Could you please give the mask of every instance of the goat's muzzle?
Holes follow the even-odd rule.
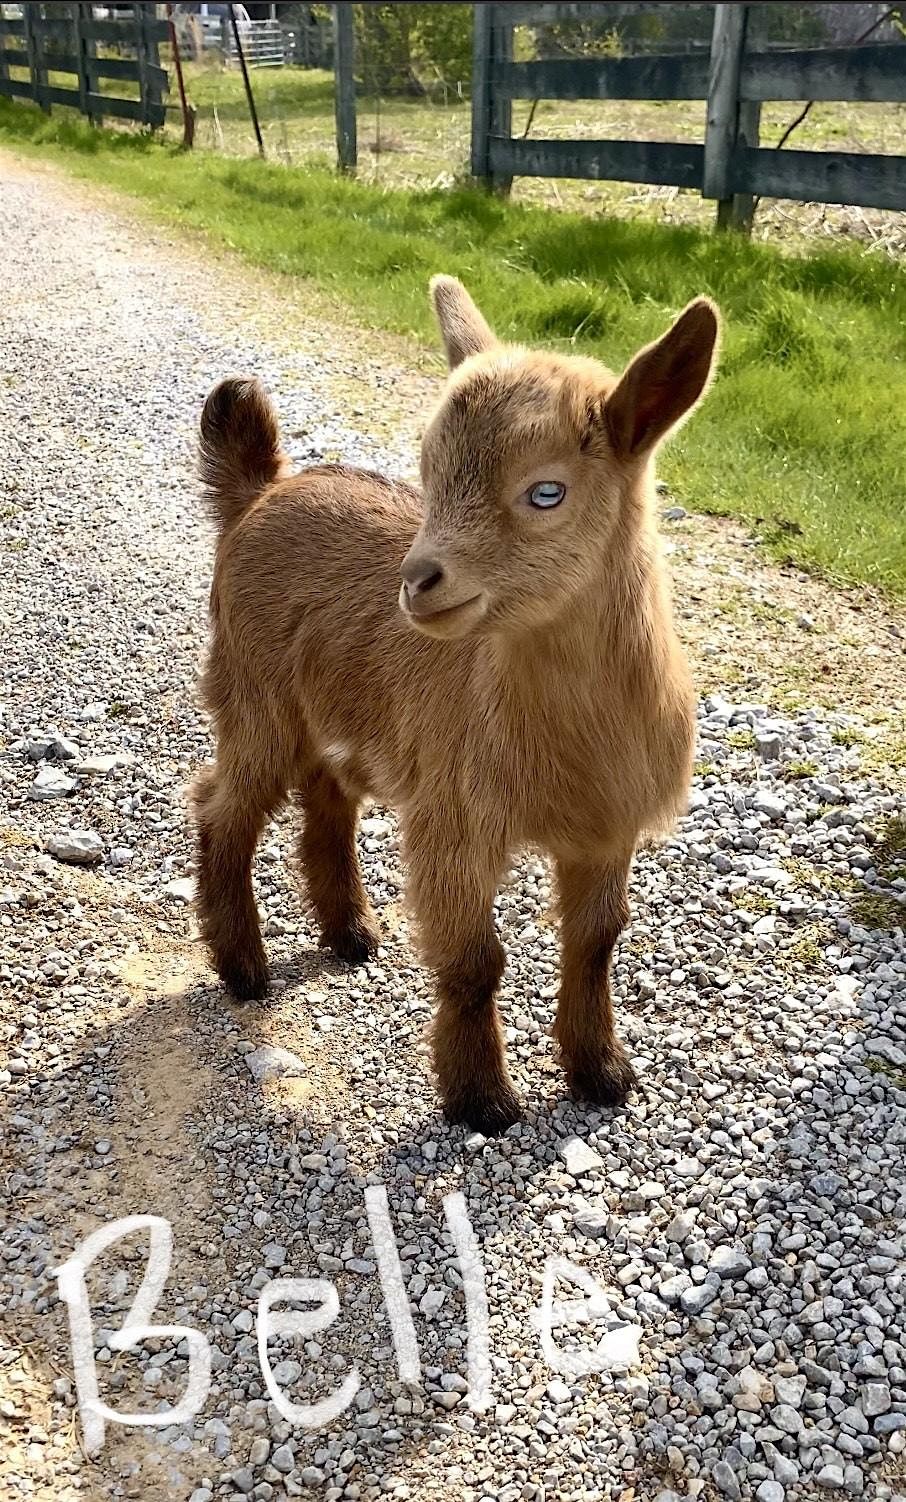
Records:
[[[456,637],[465,634],[485,613],[487,602],[485,594],[469,582],[459,579],[422,543],[416,542],[405,557],[400,570],[403,580],[399,597],[399,607],[408,621],[426,634],[436,637]]]

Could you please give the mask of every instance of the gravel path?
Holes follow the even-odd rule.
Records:
[[[193,496],[192,451],[198,407],[212,382],[231,371],[253,370],[272,388],[299,459],[325,453],[405,472],[412,454],[386,452],[340,420],[331,382],[356,370],[355,349],[291,356],[227,314],[221,276],[178,247],[165,256],[122,218],[56,191],[48,179],[3,168],[0,414],[2,702],[0,757],[0,1080],[4,1132],[0,1474],[4,1497],[267,1498],[558,1499],[807,1499],[831,1493],[904,1502],[906,1476],[906,877],[904,788],[871,772],[871,725],[817,708],[791,716],[715,694],[701,704],[699,767],[689,816],[662,849],[639,856],[633,884],[634,915],[615,968],[621,1026],[644,1086],[626,1111],[597,1112],[566,1101],[548,1037],[558,961],[545,866],[527,858],[499,898],[498,921],[510,957],[502,1000],[516,1081],[528,1105],[525,1121],[493,1144],[446,1127],[437,1111],[423,1039],[431,993],[406,940],[395,823],[370,809],[361,833],[367,880],[387,934],[376,964],[351,972],[317,952],[285,861],[289,821],[268,831],[256,872],[276,984],[267,1006],[234,1007],[208,972],[192,934],[183,785],[210,749],[192,689],[204,635],[211,543]],[[171,1274],[154,1319],[196,1327],[211,1342],[212,1388],[196,1420],[161,1429],[110,1427],[96,1462],[81,1455],[65,1309],[52,1270],[96,1226],[140,1212],[167,1217],[174,1233]],[[124,1355],[110,1349],[146,1265],[138,1238],[103,1257],[90,1276],[101,1398],[122,1409],[171,1406],[185,1389],[188,1347],[165,1339]],[[316,1338],[271,1343],[277,1379],[296,1404],[318,1402],[356,1370],[360,1385],[347,1411],[316,1433],[287,1422],[267,1400],[256,1350],[255,1311],[261,1286],[279,1276],[330,1279],[340,1296],[337,1321]],[[385,1186],[417,1340],[421,1382],[400,1381],[366,1210],[367,1187]],[[490,1405],[471,1406],[462,1266],[444,1213],[460,1193],[480,1249],[489,1306]],[[581,1356],[638,1326],[638,1362],[583,1374]],[[559,1301],[585,1299],[584,1326],[564,1312],[544,1350],[538,1326],[546,1264]],[[598,1298],[571,1284],[564,1258],[596,1279]],[[369,363],[367,381],[393,389],[395,371]],[[221,332],[208,316],[216,283]]]

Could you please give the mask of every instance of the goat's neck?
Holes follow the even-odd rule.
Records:
[[[493,669],[507,695],[539,707],[549,698],[562,702],[564,694],[599,694],[604,680],[613,687],[624,686],[638,692],[640,684],[653,681],[666,671],[672,647],[671,613],[657,541],[645,528],[634,536],[631,546],[619,549],[602,568],[600,579],[564,608],[554,620],[517,638],[496,640],[490,645]]]

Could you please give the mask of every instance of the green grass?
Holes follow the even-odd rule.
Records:
[[[0,142],[60,163],[77,176],[136,195],[163,221],[201,230],[257,267],[305,278],[347,305],[363,323],[436,344],[426,300],[427,276],[439,270],[461,275],[503,337],[591,352],[617,366],[664,327],[689,298],[703,291],[714,295],[727,318],[721,374],[704,407],[663,456],[661,468],[673,494],[693,508],[750,519],[775,553],[842,579],[869,582],[906,595],[906,528],[903,523],[906,464],[901,415],[906,409],[906,272],[891,260],[846,247],[803,256],[686,227],[576,215],[505,201],[469,189],[390,190],[337,175],[326,166],[291,167],[202,153],[188,155],[139,134],[102,131],[0,100]]]
[[[816,762],[809,760],[793,761],[784,766],[782,775],[787,780],[797,780],[817,776],[819,769]]]

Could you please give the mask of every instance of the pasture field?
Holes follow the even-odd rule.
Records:
[[[667,449],[660,469],[677,500],[691,509],[742,518],[779,556],[847,582],[868,583],[900,596],[906,593],[906,448],[901,433],[906,400],[906,271],[896,255],[843,237],[785,246],[716,235],[702,227],[565,207],[553,213],[547,203],[519,197],[506,202],[453,180],[463,152],[438,138],[438,162],[446,159],[448,176],[442,182],[389,180],[406,153],[383,154],[355,178],[338,176],[325,158],[289,164],[199,150],[186,155],[171,142],[129,132],[99,130],[58,112],[49,120],[31,107],[0,100],[0,142],[23,154],[51,159],[78,177],[131,194],[159,221],[205,233],[211,244],[235,250],[251,266],[301,279],[372,329],[407,335],[432,348],[435,339],[426,299],[427,278],[440,269],[463,277],[503,337],[585,350],[616,366],[662,330],[689,298],[706,291],[720,303],[726,322],[722,366],[716,387],[689,430]],[[291,73],[295,93],[307,86],[313,148],[329,102],[319,76]],[[217,109],[222,128],[241,131],[240,101],[223,97]],[[287,79],[256,73],[256,86],[277,98]],[[436,107],[449,129],[454,115],[465,140],[467,109]],[[210,74],[210,85],[236,92],[235,76]],[[206,76],[191,81],[199,107]],[[407,107],[428,119],[431,105]],[[359,130],[367,157],[364,111]]]

